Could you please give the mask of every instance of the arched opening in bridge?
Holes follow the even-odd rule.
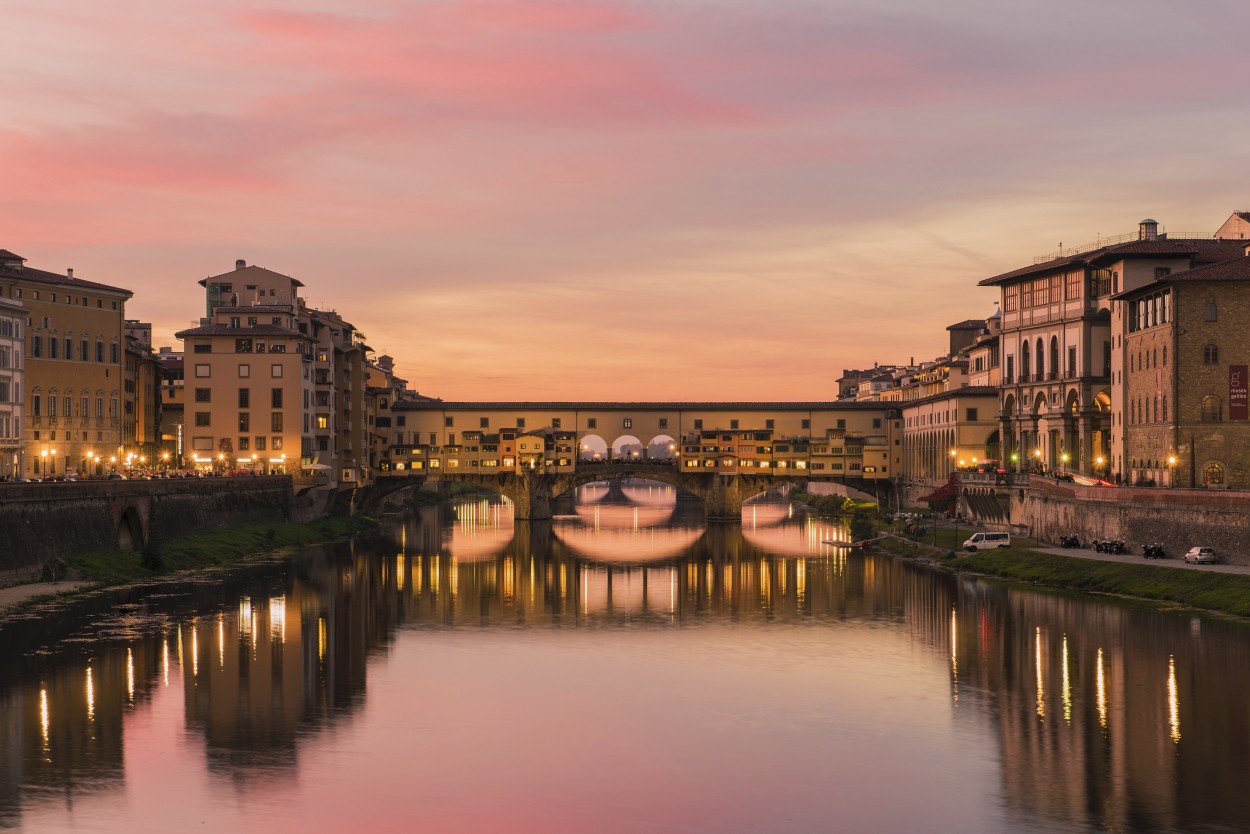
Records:
[[[630,435],[623,435],[615,440],[612,445],[611,452],[612,459],[623,462],[637,462],[645,459],[645,447],[637,437]]]
[[[656,461],[672,461],[677,459],[678,455],[677,441],[669,435],[662,434],[653,438],[647,445],[647,458]]]
[[[601,437],[597,435],[587,435],[580,440],[579,459],[583,461],[602,461],[608,459],[608,446],[605,440]]]
[[[127,507],[123,512],[119,521],[117,534],[118,550],[133,551],[141,550],[145,545],[141,523],[136,511],[133,507]]]

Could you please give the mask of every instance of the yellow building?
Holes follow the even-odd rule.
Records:
[[[99,468],[95,461],[103,459],[106,465],[125,452],[122,416],[125,302],[133,295],[129,290],[75,278],[69,269],[65,275],[27,267],[24,258],[6,250],[0,250],[0,296],[24,304],[29,310],[30,325],[26,330],[24,469],[29,476],[74,474]]]

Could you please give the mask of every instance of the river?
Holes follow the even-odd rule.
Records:
[[[658,484],[588,486],[549,524],[514,523],[507,504],[481,500],[388,519],[376,537],[304,551],[289,562],[103,596],[50,614],[0,622],[0,827],[35,831],[566,832],[1182,832],[1250,830],[1250,628],[1240,623],[958,577],[834,545],[846,531],[778,500],[747,505],[741,526],[704,523],[700,506]]]

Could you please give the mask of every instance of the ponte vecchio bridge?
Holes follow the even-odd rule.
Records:
[[[902,425],[896,404],[852,401],[729,403],[665,402],[399,402],[390,408],[391,453],[388,470],[378,474],[370,503],[376,503],[396,490],[433,480],[470,482],[502,493],[515,504],[517,518],[550,518],[551,499],[588,482],[634,476],[669,483],[704,499],[709,518],[738,518],[743,500],[780,484],[813,481],[836,481],[862,488],[877,482],[887,484],[901,466]]]

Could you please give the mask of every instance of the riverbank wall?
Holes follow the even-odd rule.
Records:
[[[293,495],[291,478],[284,476],[135,481],[91,481],[74,483],[0,484],[0,574],[31,574],[50,561],[79,553],[106,550],[140,550],[202,531],[244,524],[275,523],[302,519]]]
[[[1209,490],[1084,486],[1038,476],[1013,475],[1006,477],[966,477],[961,486],[960,512],[990,529],[1010,530],[1056,544],[1063,535],[1076,535],[1084,541],[1107,538],[1124,540],[1135,553],[1146,543],[1162,543],[1167,554],[1175,558],[1194,546],[1213,547],[1224,562],[1250,566],[1250,493]]]

